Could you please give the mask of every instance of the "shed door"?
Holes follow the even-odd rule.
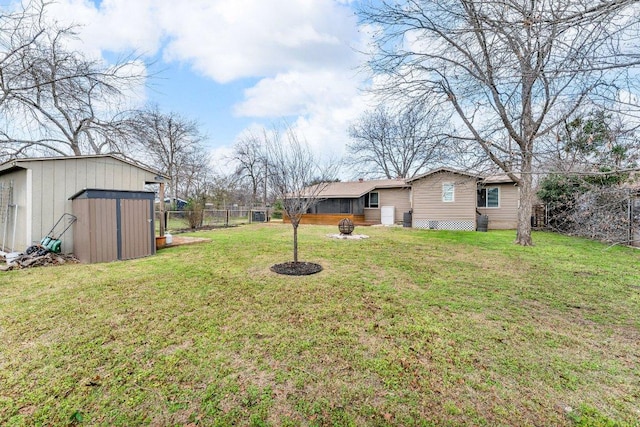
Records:
[[[154,253],[153,243],[154,235],[152,213],[149,200],[120,199],[120,223],[121,227],[119,235],[120,237],[120,260],[137,258],[147,256]]]

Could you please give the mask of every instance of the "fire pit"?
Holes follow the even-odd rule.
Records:
[[[340,234],[345,235],[351,235],[354,230],[355,227],[353,221],[352,222],[349,218],[345,218],[341,220],[340,219],[338,226],[338,228],[340,232]]]

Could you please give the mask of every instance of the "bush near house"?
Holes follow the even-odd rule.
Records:
[[[290,255],[290,227],[282,224],[258,224],[197,233],[212,239],[212,243],[164,249],[157,256],[125,262],[44,268],[0,274],[0,425],[206,425],[449,425],[453,426],[502,425],[637,425],[640,394],[638,338],[640,334],[640,254],[635,250],[549,233],[535,232],[536,247],[514,246],[514,231],[479,233],[368,227],[355,230],[371,237],[364,240],[339,240],[326,238],[337,227],[301,225],[300,259],[320,263],[325,269],[314,276],[284,277],[270,272],[269,267]]]
[[[638,191],[625,186],[628,176],[623,174],[608,175],[552,175],[542,180],[537,196],[546,204],[548,220],[547,225],[554,230],[571,235],[586,237],[612,243],[630,244],[634,239],[634,234],[640,231],[640,212],[633,208]]]

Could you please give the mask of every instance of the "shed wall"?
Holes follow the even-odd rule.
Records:
[[[73,210],[78,219],[74,226],[74,244],[76,257],[83,263],[92,263],[131,259],[152,255],[155,251],[155,243],[153,219],[153,195],[146,199],[135,198],[141,193],[134,193],[130,195],[116,191],[88,190],[72,201]]]
[[[72,203],[68,198],[85,188],[95,188],[143,191],[146,182],[154,181],[154,174],[114,158],[106,157],[98,158],[63,158],[51,160],[23,162],[22,165],[32,170],[32,239],[38,241],[48,233],[58,219],[65,213],[72,213]],[[69,229],[62,238],[62,253],[73,253],[73,230]],[[23,238],[18,246],[18,250],[23,250],[32,243]]]
[[[121,248],[120,260],[131,259],[147,256],[154,253],[154,236],[152,228],[150,225],[153,217],[153,204],[146,200],[132,200],[120,199],[121,218]]]
[[[19,251],[24,249],[24,243],[28,238],[27,227],[28,223],[27,208],[27,170],[18,170],[0,176],[0,183],[7,188],[12,184],[13,186],[13,203],[17,206],[7,211],[8,200],[2,200],[0,216],[0,250],[7,252]],[[15,244],[14,241],[14,229],[15,231]],[[17,217],[15,210],[17,208]]]

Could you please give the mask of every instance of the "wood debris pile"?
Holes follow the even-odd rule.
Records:
[[[8,262],[4,257],[0,256],[0,271],[5,271],[36,267],[56,265],[60,265],[68,263],[76,263],[80,262],[72,255],[57,254],[52,252],[39,251],[31,254],[22,254]]]

